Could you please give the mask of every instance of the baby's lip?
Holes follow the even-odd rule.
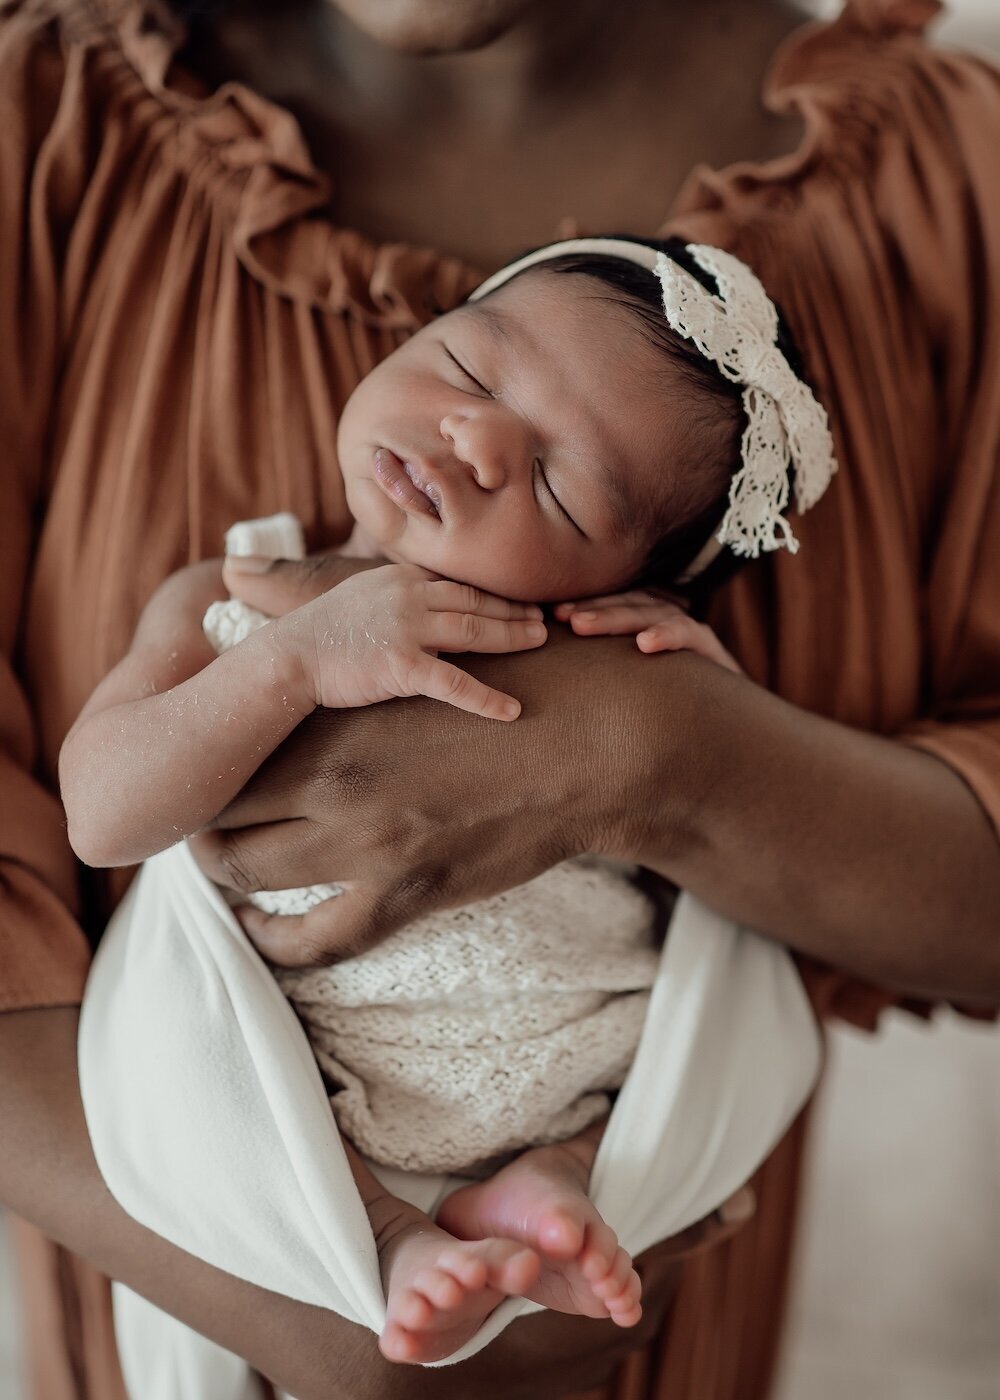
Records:
[[[386,447],[380,447],[375,450],[373,461],[374,478],[383,491],[406,512],[440,519],[440,492],[429,478],[429,473],[424,463],[405,460]]]

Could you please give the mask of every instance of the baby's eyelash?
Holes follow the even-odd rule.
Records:
[[[544,483],[545,489],[563,516],[583,538],[589,538],[565,507],[551,486],[543,464],[540,458],[535,458],[533,464],[538,475]]]
[[[491,391],[484,385],[459,361],[448,347],[444,346],[445,353],[462,375],[472,383],[481,391],[488,396],[492,397]]]

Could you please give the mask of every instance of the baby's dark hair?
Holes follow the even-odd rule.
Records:
[[[668,496],[649,503],[655,540],[632,584],[678,589],[677,581],[719,525],[727,507],[731,481],[740,464],[741,440],[746,425],[742,401],[742,386],[731,381],[691,343],[672,330],[665,317],[659,280],[639,265],[613,256],[583,252],[567,254],[538,265],[538,271],[584,275],[603,283],[614,294],[607,299],[636,314],[647,342],[668,358],[670,369],[670,388],[678,407],[677,426],[682,470],[674,476],[674,488]],[[680,238],[661,240],[636,239],[626,234],[620,236],[666,254],[712,293],[717,293],[716,281],[697,264]],[[742,562],[727,549],[685,591],[703,598],[737,570]],[[802,373],[798,353],[779,316],[778,344],[796,373]]]

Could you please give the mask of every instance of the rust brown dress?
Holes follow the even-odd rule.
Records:
[[[93,686],[125,649],[144,601],[167,572],[217,550],[229,521],[289,508],[309,523],[312,540],[342,541],[350,526],[334,453],[336,416],[358,379],[440,307],[455,304],[480,273],[428,250],[377,244],[324,218],[326,187],[291,116],[239,85],[208,94],[169,62],[177,39],[139,3],[0,3],[0,473],[0,1009],[76,1003],[81,995],[91,935],[100,929],[121,885],[74,870],[55,791],[59,742]],[[850,0],[836,25],[807,28],[777,55],[768,100],[803,117],[807,133],[797,153],[766,165],[694,172],[668,222],[670,230],[724,245],[747,259],[783,306],[833,419],[841,470],[823,503],[798,524],[802,554],[755,564],[717,600],[714,623],[752,675],[797,705],[928,748],[957,770],[1000,824],[1000,180],[1000,78],[984,62],[931,51],[920,34],[934,0]],[[802,1143],[801,1123],[759,1174],[759,1216],[734,1242],[692,1263],[662,1343],[628,1363],[609,1392],[619,1400],[758,1400],[766,1393],[779,1327]],[[40,1400],[117,1400],[121,1395],[104,1280],[36,1235],[24,1250]],[[867,1024],[890,998],[832,973],[809,969],[819,1006]]]

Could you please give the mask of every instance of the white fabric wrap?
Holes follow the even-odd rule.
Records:
[[[386,1314],[374,1244],[307,1037],[270,972],[252,948],[219,891],[202,876],[185,844],[148,861],[102,939],[85,997],[79,1044],[82,1095],[96,1158],[112,1194],[131,1215],[163,1237],[236,1276],[380,1331]],[[788,954],[681,896],[665,942],[639,1048],[611,1115],[592,1176],[591,1196],[633,1255],[712,1211],[748,1178],[781,1136],[809,1095],[820,1064],[820,1034]],[[448,1185],[447,1178],[380,1172],[393,1191],[433,1210]],[[530,1303],[505,1302],[453,1361],[475,1353]],[[189,1389],[182,1400],[203,1400]]]
[[[381,1331],[385,1306],[374,1242],[309,1041],[273,975],[252,948],[227,904],[182,843],[147,862],[113,918],[97,952],[82,1010],[78,1056],[82,1096],[96,1159],[113,1196],[140,1223],[198,1257],[242,1279]],[[658,961],[641,1038],[598,1152],[590,1185],[593,1201],[633,1255],[706,1215],[743,1184],[775,1145],[811,1093],[821,1061],[821,1034],[788,953],[681,895]],[[248,1393],[248,1370],[227,1363],[226,1354],[116,1286],[116,1320],[132,1400],[228,1400]],[[457,1179],[375,1168],[390,1189],[432,1214]],[[524,1300],[507,1300],[446,1364],[474,1355],[520,1314],[538,1309]]]

